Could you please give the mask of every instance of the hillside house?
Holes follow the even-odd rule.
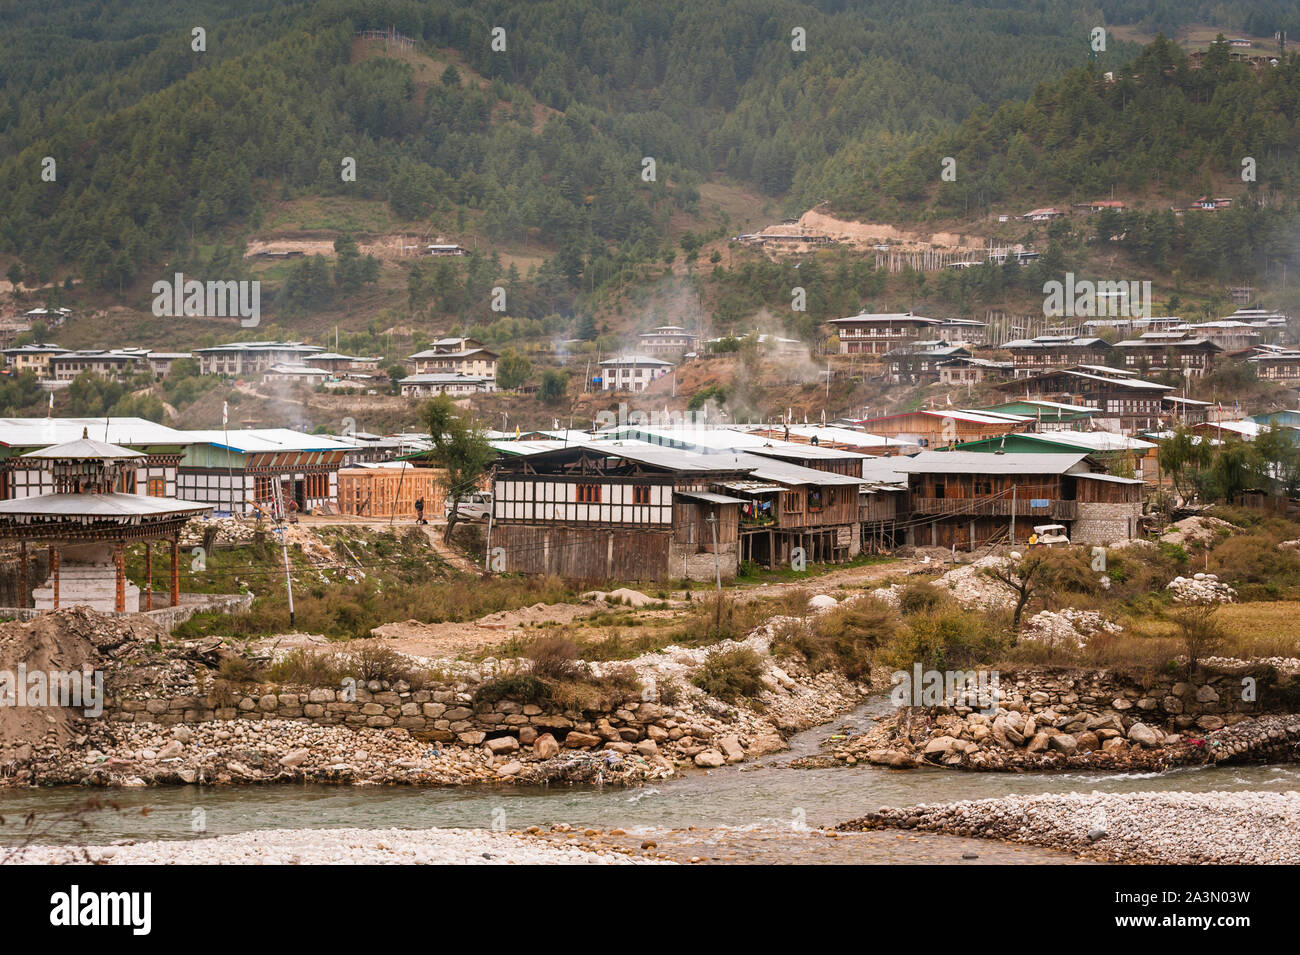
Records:
[[[1255,369],[1257,377],[1263,380],[1282,382],[1300,382],[1300,350],[1286,349],[1279,349],[1258,352],[1245,360]]]
[[[945,341],[928,341],[894,349],[884,355],[886,380],[894,384],[911,384],[940,381],[940,377],[939,362],[955,358],[971,358],[971,352],[963,347],[952,345]]]
[[[1138,338],[1115,343],[1113,360],[1122,363],[1122,367],[1142,374],[1165,372],[1171,372],[1190,378],[1200,378],[1212,370],[1216,357],[1223,355],[1223,349],[1206,338],[1194,338],[1181,331],[1146,332]]]
[[[638,335],[640,353],[653,357],[680,358],[683,354],[695,351],[698,345],[698,336],[682,327],[673,325],[664,325]]]
[[[1110,360],[1112,346],[1102,338],[1096,337],[1069,335],[1041,335],[1031,339],[1017,339],[1004,343],[1000,348],[1010,353],[1014,369],[1014,378],[1024,378],[1051,369],[1065,368],[1083,364],[1106,365]]]
[[[603,391],[612,391],[641,392],[647,390],[653,382],[667,374],[673,367],[672,363],[648,356],[633,355],[611,358],[600,362],[600,383]]]
[[[229,376],[248,376],[260,374],[275,364],[301,364],[308,358],[325,350],[319,346],[311,346],[297,342],[257,341],[253,342],[236,342],[205,348],[193,349],[193,356],[199,362],[200,373]]]
[[[22,346],[3,349],[7,368],[16,375],[31,371],[38,379],[47,380],[51,379],[50,360],[58,355],[67,354],[70,350],[54,344],[30,344]]]
[[[937,319],[923,317],[908,313],[866,313],[830,320],[824,324],[830,334],[839,338],[839,354],[867,354],[883,356],[890,351],[928,339],[943,322]]]
[[[1045,398],[1098,409],[1093,420],[1096,428],[1129,434],[1150,430],[1159,430],[1166,415],[1162,402],[1164,397],[1174,391],[1174,387],[1140,379],[1132,371],[1101,366],[1081,366],[1076,368],[1054,370],[1029,378],[993,386],[1008,394],[1020,394],[1027,398]]]
[[[495,390],[498,355],[475,340],[466,338],[445,338],[434,342],[430,348],[411,355],[405,360],[412,366],[416,376],[436,374],[469,376],[487,379],[493,382],[491,390]]]
[[[462,397],[495,391],[495,381],[489,378],[453,373],[427,373],[408,376],[398,381],[402,396],[415,398],[430,397],[444,394],[456,397]]]
[[[111,380],[121,382],[142,371],[151,372],[145,353],[87,349],[65,352],[51,357],[49,361],[49,377],[52,382],[70,383],[83,373],[90,373]]]
[[[1181,332],[1189,339],[1202,339],[1210,341],[1228,354],[1238,354],[1246,352],[1263,340],[1264,335],[1261,329],[1249,322],[1237,319],[1229,318],[1198,323],[1187,323],[1176,326],[1170,331]]]
[[[936,363],[940,384],[949,385],[970,385],[992,380],[1004,380],[1012,377],[1014,373],[1014,362],[1000,361],[966,355],[953,357],[941,360]]]

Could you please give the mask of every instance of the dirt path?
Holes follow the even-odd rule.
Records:
[[[921,570],[934,571],[935,565],[927,565],[912,559],[901,559],[883,563],[833,570],[821,575],[802,580],[741,585],[728,592],[755,597],[779,596],[802,590],[812,593],[827,593],[839,587],[853,588]]]

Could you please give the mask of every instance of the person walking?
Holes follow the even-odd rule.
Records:
[[[417,516],[417,524],[427,524],[427,522],[424,518],[424,501],[422,496],[415,501],[414,505]]]

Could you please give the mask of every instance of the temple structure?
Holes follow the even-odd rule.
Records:
[[[170,545],[169,607],[180,601],[178,553],[180,531],[188,520],[212,509],[209,505],[165,497],[121,492],[122,476],[140,466],[145,454],[89,438],[84,430],[81,439],[24,454],[23,459],[50,473],[54,492],[0,502],[0,539],[19,543],[20,596],[25,607],[28,596],[29,547],[49,547],[49,577],[29,594],[33,608],[43,611],[78,605],[106,612],[136,612],[153,610],[156,599],[153,590],[153,542],[164,541]],[[141,541],[145,546],[144,592],[126,578],[126,546]]]

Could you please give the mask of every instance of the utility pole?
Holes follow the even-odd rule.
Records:
[[[1016,511],[1016,496],[1017,486],[1013,483],[1012,491],[1010,529],[1009,528],[1010,538],[1010,545],[1014,547]]]
[[[284,561],[290,628],[295,628],[295,617],[290,566],[287,550],[287,530],[288,526],[285,520],[285,510],[281,477],[277,475],[273,477],[274,505],[273,516],[276,522],[276,528],[279,533]]]
[[[715,632],[720,630],[720,616],[722,600],[722,589],[717,539],[717,516],[711,512],[705,521],[711,526],[717,593],[717,597],[715,609]]]

